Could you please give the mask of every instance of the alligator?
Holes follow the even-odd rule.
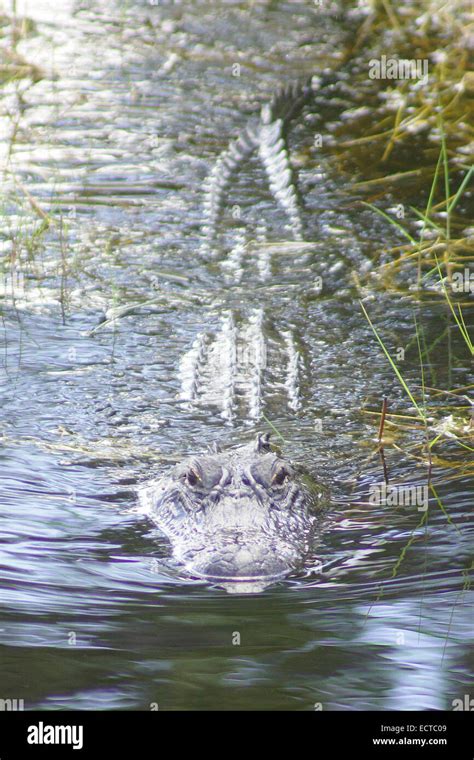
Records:
[[[290,462],[271,444],[268,433],[258,435],[256,441],[224,452],[217,451],[191,458],[178,464],[166,475],[141,489],[140,496],[142,507],[171,542],[174,556],[192,576],[223,585],[229,591],[259,591],[271,583],[286,576],[302,565],[312,546],[326,492],[324,487],[314,482],[305,471]]]
[[[301,566],[313,546],[326,489],[301,469],[287,460],[271,445],[268,435],[258,435],[256,443],[193,457],[176,465],[170,472],[139,490],[142,507],[170,541],[174,558],[193,576],[224,585],[227,590],[258,591]],[[286,395],[288,407],[295,412],[300,408],[299,379],[304,363],[293,333],[287,329],[272,331],[270,342],[265,339],[265,315],[263,307],[250,307],[242,321],[231,307],[221,311],[217,329],[212,330],[206,321],[179,363],[180,392],[177,400],[192,407],[198,404],[217,407],[226,422],[231,423],[237,411],[246,409],[246,419],[258,421],[261,416],[263,378],[269,379],[275,388]],[[315,81],[314,77],[307,82],[284,88],[262,109],[259,120],[250,124],[217,161],[209,178],[204,205],[206,221],[204,231],[208,240],[213,238],[228,188],[235,173],[249,156],[256,150],[266,171],[272,193],[286,213],[296,238],[301,239],[303,229],[285,134],[288,124],[314,94]],[[240,280],[239,267],[247,248],[241,239],[229,257],[230,284],[238,287]],[[259,273],[262,282],[271,276],[264,265]],[[276,367],[267,369],[268,353]],[[310,244],[297,243],[303,249]]]

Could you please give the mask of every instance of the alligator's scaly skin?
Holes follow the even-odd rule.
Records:
[[[182,563],[191,575],[222,583],[253,583],[253,591],[287,575],[302,564],[310,549],[324,490],[272,449],[267,436],[258,436],[257,442],[222,453],[211,453],[182,462],[166,476],[142,489],[140,497],[144,508],[170,541],[175,559]]]
[[[279,333],[274,330],[270,346],[265,336],[265,315],[263,309],[257,308],[252,310],[247,320],[242,321],[230,310],[223,314],[217,330],[206,329],[198,334],[190,348],[181,358],[179,366],[180,391],[178,395],[179,399],[195,407],[207,407],[218,412],[225,421],[231,423],[237,415],[253,422],[261,420],[264,406],[264,395],[271,375],[273,388],[278,390],[281,404],[286,403],[291,412],[298,411],[301,405],[300,392],[300,377],[303,361],[292,332],[288,330]]]
[[[203,207],[206,220],[203,231],[208,240],[212,240],[215,236],[227,191],[235,174],[241,165],[256,151],[266,171],[272,195],[286,213],[296,239],[303,239],[303,227],[300,213],[296,186],[290,162],[285,133],[288,124],[301,110],[313,94],[313,80],[282,87],[275,95],[270,102],[262,107],[259,121],[248,126],[218,159],[208,179]]]
[[[215,237],[217,226],[225,199],[225,195],[234,175],[245,160],[251,156],[258,144],[258,129],[250,126],[223,152],[217,160],[207,180],[203,208],[206,221],[203,230],[206,237],[211,240]]]

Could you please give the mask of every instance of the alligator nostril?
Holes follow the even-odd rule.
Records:
[[[251,485],[249,477],[247,475],[243,475],[241,479],[242,484],[246,486],[250,486]]]

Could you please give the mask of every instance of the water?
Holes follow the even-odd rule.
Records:
[[[374,252],[397,237],[384,223],[352,202],[347,180],[314,146],[314,123],[309,118],[293,125],[291,150],[300,162],[299,185],[305,189],[305,243],[297,244],[267,189],[261,165],[251,161],[229,193],[241,213],[241,225],[227,212],[211,255],[202,255],[202,185],[218,155],[279,83],[336,63],[352,24],[333,7],[316,16],[312,3],[227,2],[218,14],[213,3],[49,3],[42,0],[18,8],[36,21],[36,30],[18,48],[44,72],[32,87],[22,78],[4,88],[2,165],[5,172],[1,250],[16,257],[21,274],[5,279],[1,332],[1,651],[1,698],[23,698],[28,709],[186,709],[448,709],[472,687],[472,593],[469,589],[473,488],[470,451],[446,447],[432,474],[444,511],[432,497],[427,515],[414,507],[373,505],[369,489],[384,478],[375,443],[378,418],[361,410],[378,410],[384,392],[397,412],[411,411],[361,312],[352,272],[369,271]],[[168,543],[137,508],[136,488],[181,456],[213,444],[238,445],[268,426],[265,416],[285,439],[285,450],[329,484],[333,497],[321,537],[305,570],[255,595],[234,594],[188,577],[171,561]],[[448,327],[428,366],[430,385],[446,389],[472,384],[472,368],[442,298],[416,303],[407,296],[396,297],[374,285],[365,306],[390,346],[407,348],[403,372],[414,387],[420,379],[413,318],[423,325],[428,346]],[[409,428],[391,434],[399,447],[385,449],[391,482],[423,484],[427,468],[418,457],[424,432]],[[432,393],[441,420],[448,416],[450,397]],[[114,309],[151,302],[112,322]],[[234,359],[224,348],[233,333],[241,354]],[[38,206],[56,220],[46,233]],[[323,102],[323,122],[334,113]]]

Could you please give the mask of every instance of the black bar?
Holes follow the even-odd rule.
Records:
[[[312,758],[324,756],[330,760],[341,757],[368,756],[372,757],[447,758],[459,760],[473,760],[474,715],[472,711],[460,710],[451,712],[432,711],[426,712],[318,712],[200,712],[158,711],[154,712],[32,711],[0,712],[0,760],[19,760],[23,758],[96,758],[129,757],[133,760],[148,756],[156,758],[178,754],[182,757],[185,748],[194,754],[190,756],[217,753],[221,757],[238,754],[245,759],[259,748],[268,757],[273,745],[282,756],[282,741],[289,742],[293,755],[302,750]],[[50,739],[72,743],[45,744]],[[44,740],[42,744],[28,743],[32,740]]]

